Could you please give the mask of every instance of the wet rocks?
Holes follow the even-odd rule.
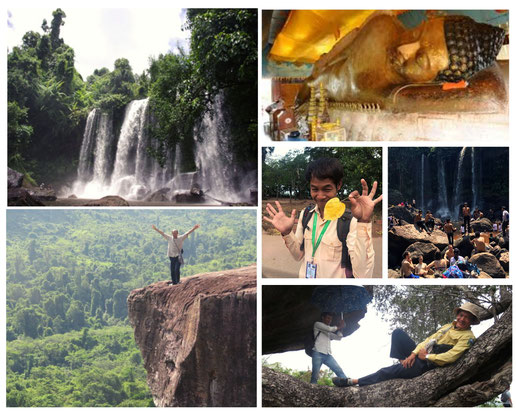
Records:
[[[85,206],[129,206],[129,203],[124,199],[118,196],[107,196],[100,199],[91,201],[85,203]]]

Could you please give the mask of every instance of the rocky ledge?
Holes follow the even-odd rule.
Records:
[[[256,406],[256,265],[234,270],[200,274],[182,279],[180,284],[172,286],[163,281],[132,291],[128,298],[129,319],[134,329],[136,342],[140,349],[147,372],[147,381],[155,403],[158,407],[179,406],[187,407],[208,406]]]

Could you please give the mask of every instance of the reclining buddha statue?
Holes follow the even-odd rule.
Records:
[[[353,31],[336,43],[328,53],[324,54],[314,64],[312,73],[305,81],[296,98],[296,112],[299,120],[306,114],[311,91],[322,86],[329,105],[331,117],[346,123],[345,112],[356,110],[367,110],[394,113],[442,114],[443,119],[452,114],[472,114],[495,115],[482,120],[488,123],[504,123],[507,116],[508,97],[506,81],[496,59],[504,40],[505,30],[488,24],[478,23],[467,16],[448,16],[432,18],[411,29],[407,29],[394,15],[380,14],[372,17],[359,29]],[[428,136],[419,136],[423,138],[435,138]],[[421,135],[429,134],[420,130]],[[370,136],[365,138],[380,138]]]

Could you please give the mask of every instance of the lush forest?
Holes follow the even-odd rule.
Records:
[[[377,197],[382,193],[382,149],[374,147],[347,147],[343,148],[329,147],[316,147],[306,148],[302,151],[291,150],[282,158],[274,157],[274,147],[263,147],[262,152],[262,190],[264,199],[286,197],[301,199],[310,199],[309,186],[305,178],[305,171],[308,164],[312,161],[323,157],[340,159],[344,169],[344,175],[342,187],[339,193],[341,197],[347,195],[353,191],[360,188],[360,181],[363,177],[368,183],[370,188],[375,179],[378,183]]]
[[[7,400],[9,406],[145,406],[152,404],[145,382],[145,372],[128,323],[126,299],[130,291],[157,281],[170,279],[166,240],[151,228],[152,223],[169,234],[176,227],[182,234],[198,223],[202,226],[188,237],[184,245],[185,265],[182,269],[182,277],[199,273],[242,267],[256,262],[256,216],[254,211],[232,210],[187,211],[153,210],[111,211],[89,210],[49,210],[17,211],[9,210],[7,216],[6,272],[7,276]]]
[[[23,173],[31,183],[52,183],[57,186],[66,183],[75,177],[83,131],[88,113],[95,107],[113,116],[115,131],[120,129],[126,105],[132,100],[149,97],[154,121],[150,136],[160,142],[159,148],[148,152],[162,162],[167,148],[180,144],[183,151],[183,170],[188,171],[195,167],[192,150],[195,128],[203,114],[211,109],[210,103],[220,94],[224,94],[232,139],[231,145],[240,164],[256,165],[257,99],[257,11],[245,9],[187,9],[184,27],[191,33],[189,53],[182,50],[177,54],[165,53],[151,59],[149,68],[141,73],[134,73],[129,60],[123,57],[115,60],[112,68],[103,67],[97,69],[85,79],[79,74],[74,65],[76,51],[61,37],[61,28],[66,22],[66,12],[56,8],[49,23],[44,18],[39,32],[36,27],[24,35],[19,46],[13,47],[8,54],[8,166]]]

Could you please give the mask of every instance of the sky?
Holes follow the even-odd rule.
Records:
[[[390,333],[391,329],[388,323],[382,320],[380,314],[376,312],[371,303],[365,316],[360,322],[360,328],[351,335],[338,341],[332,341],[331,346],[333,356],[339,364],[346,375],[352,378],[358,378],[375,372],[380,368],[392,365],[394,360],[389,357],[391,337]],[[279,362],[285,367],[300,371],[311,370],[311,358],[305,354],[304,350],[262,356],[269,363]],[[473,332],[477,338],[494,323],[492,318],[472,327]],[[450,315],[450,321],[454,321],[453,315]],[[327,366],[323,366],[323,370],[327,370]]]
[[[127,58],[135,74],[141,74],[149,65],[149,57],[170,52],[177,52],[178,43],[188,51],[188,42],[189,32],[181,30],[185,17],[186,9],[173,9],[143,8],[139,9],[105,8],[77,8],[61,6],[66,15],[65,23],[61,28],[61,38],[75,50],[75,67],[85,80],[94,70],[104,67],[113,70],[115,60],[122,57]],[[7,44],[8,50],[21,44],[23,35],[31,30],[42,34],[41,25],[45,18],[49,26],[52,19],[52,13],[57,7],[51,8],[7,8]]]

